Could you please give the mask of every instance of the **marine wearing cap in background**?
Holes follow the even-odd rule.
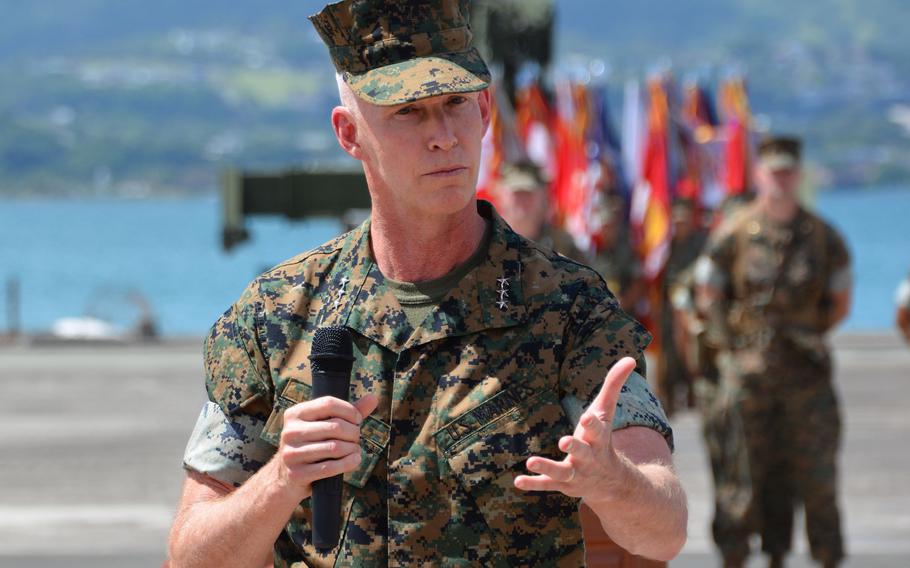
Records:
[[[751,512],[742,508],[741,491],[732,491],[736,502],[726,502],[719,492],[714,535],[729,567],[744,565],[749,552],[749,535],[757,526],[762,538],[762,549],[771,557],[771,566],[781,566],[790,548],[795,505],[802,501],[806,514],[806,527],[812,556],[826,567],[838,566],[845,555],[837,499],[837,455],[840,439],[840,418],[826,336],[848,313],[852,286],[849,251],[837,230],[799,204],[797,192],[801,179],[801,144],[797,138],[779,135],[762,141],[754,174],[757,197],[715,230],[696,268],[696,280],[702,289],[700,307],[710,318],[709,334],[721,351],[722,390],[728,390],[742,425],[748,451],[752,496]]]
[[[688,343],[686,329],[674,307],[673,296],[681,288],[685,288],[694,264],[701,253],[708,236],[700,224],[701,212],[694,200],[686,198],[675,198],[671,206],[672,238],[668,257],[661,282],[660,322],[661,340],[661,363],[658,368],[657,393],[669,417],[681,406],[694,406],[693,378],[688,369],[686,358]]]
[[[634,314],[637,305],[645,292],[645,284],[642,274],[641,264],[631,242],[625,214],[626,204],[625,199],[617,193],[606,192],[599,195],[592,212],[591,222],[593,226],[600,227],[599,233],[595,238],[598,247],[590,264],[605,280],[612,293],[618,298],[623,309]]]
[[[506,222],[518,233],[534,241],[542,246],[583,264],[589,264],[589,256],[580,251],[571,236],[551,223],[548,218],[550,214],[548,190],[548,183],[538,166],[529,161],[502,164],[496,186],[497,207]]]

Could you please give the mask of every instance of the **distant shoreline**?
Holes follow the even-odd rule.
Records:
[[[203,191],[163,191],[159,193],[152,192],[148,194],[140,195],[125,193],[115,193],[104,195],[75,195],[70,193],[50,194],[20,194],[0,195],[0,202],[21,203],[33,202],[37,203],[56,202],[94,202],[98,203],[113,202],[139,202],[158,201],[167,202],[193,200],[208,200],[217,201],[220,197],[220,190],[217,186]],[[910,192],[910,178],[905,181],[884,184],[864,185],[829,185],[813,187],[812,192],[816,194],[826,194],[859,192],[864,193]]]

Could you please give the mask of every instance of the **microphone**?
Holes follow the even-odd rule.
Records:
[[[309,358],[312,371],[312,396],[314,400],[328,395],[348,402],[351,371],[353,363],[352,337],[345,327],[334,326],[316,329]],[[343,475],[339,475],[314,481],[312,485],[311,503],[313,514],[312,538],[314,546],[323,553],[332,550],[338,543],[341,525],[341,504]]]

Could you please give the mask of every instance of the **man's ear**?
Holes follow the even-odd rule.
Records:
[[[362,160],[362,150],[357,140],[357,124],[354,116],[350,109],[342,106],[338,106],[333,109],[331,117],[332,125],[337,141],[344,151],[356,159]]]
[[[491,121],[492,105],[492,97],[490,87],[479,92],[478,103],[480,109],[483,126],[482,136],[485,135],[489,126]]]

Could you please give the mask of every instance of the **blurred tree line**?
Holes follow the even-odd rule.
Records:
[[[42,2],[6,0],[0,32],[0,195],[136,195],[211,192],[222,164],[268,169],[311,163],[351,167],[331,137],[326,113],[336,99],[329,61],[305,17],[321,8],[323,0],[261,0],[257,2],[98,0]],[[689,0],[651,0],[620,4],[590,0],[557,0],[556,59],[576,62],[599,57],[608,64],[604,79],[619,91],[625,78],[641,77],[669,55],[680,80],[694,78],[710,82],[732,68],[746,74],[755,111],[768,116],[773,129],[800,134],[809,140],[809,157],[827,173],[827,184],[907,183],[910,171],[905,159],[910,147],[910,36],[903,31],[904,0],[820,0],[806,4],[775,0]]]

